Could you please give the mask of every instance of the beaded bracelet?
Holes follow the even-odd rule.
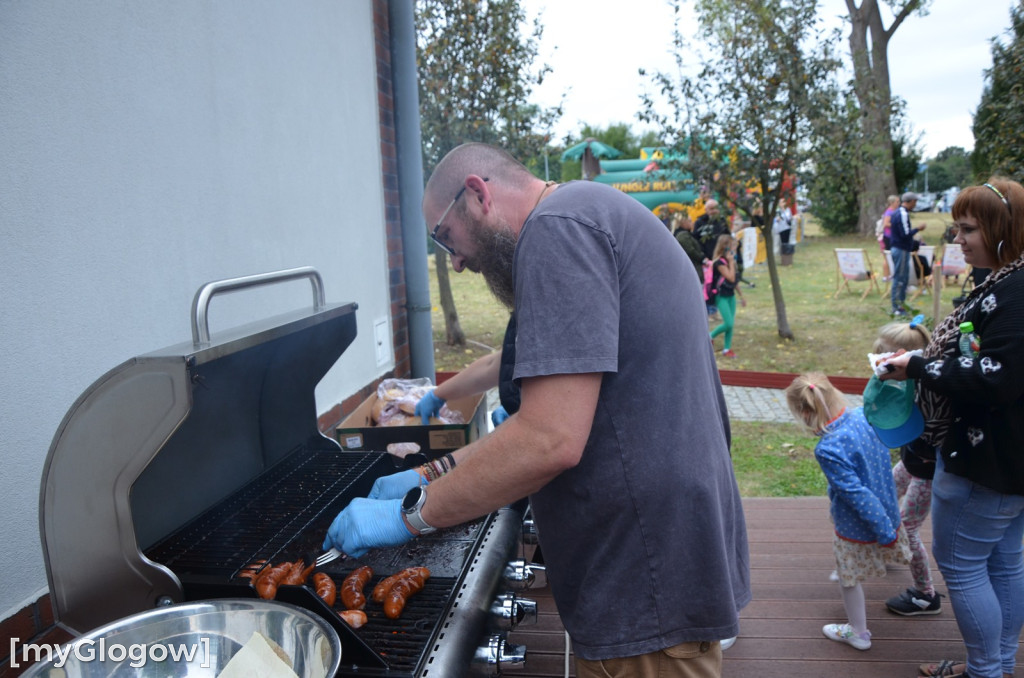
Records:
[[[456,463],[452,454],[448,453],[442,457],[428,462],[420,467],[423,476],[427,479],[428,483],[433,481],[439,478],[455,468]]]
[[[441,476],[439,475],[430,464],[424,464],[418,468],[422,471],[421,475],[426,479],[428,483],[432,482]]]

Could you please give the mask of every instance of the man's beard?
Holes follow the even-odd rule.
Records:
[[[514,287],[513,263],[517,239],[511,228],[504,224],[499,224],[495,230],[476,225],[472,227],[472,235],[478,254],[471,261],[467,262],[467,268],[481,273],[492,293],[506,308],[513,311],[515,302]]]

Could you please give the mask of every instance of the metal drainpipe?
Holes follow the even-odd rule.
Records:
[[[424,182],[423,178],[416,56],[416,41],[413,0],[388,0],[394,103],[398,174],[404,258],[412,378],[435,377],[426,235],[426,228],[421,209]]]

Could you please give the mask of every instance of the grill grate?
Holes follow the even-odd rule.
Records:
[[[240,569],[260,558],[273,563],[319,554],[324,535],[335,516],[353,497],[366,495],[377,477],[394,471],[389,455],[369,452],[312,451],[300,449],[145,552],[147,557],[171,568],[181,579],[188,599],[255,595],[247,580],[236,578]],[[356,566],[370,565],[376,574],[366,588],[368,594],[380,579],[409,566],[427,566],[432,573],[423,590],[410,598],[400,618],[392,621],[385,616],[381,604],[367,602],[367,625],[352,630],[336,614],[343,608],[339,598],[332,612],[310,587],[280,587],[277,598],[319,613],[340,632],[343,648],[342,676],[353,670],[357,675],[409,678],[418,675],[435,635],[489,519],[482,519],[443,530],[392,549],[373,549],[360,560],[340,559],[319,568],[340,584]]]
[[[445,609],[457,583],[455,578],[430,576],[421,591],[410,598],[398,619],[392,620],[385,616],[381,604],[368,600],[366,605],[367,623],[353,632],[387,664],[389,671],[411,673],[415,671],[434,633],[441,611]],[[374,576],[366,588],[368,594],[383,577]],[[339,597],[334,609],[338,613],[344,609]],[[339,586],[348,573],[333,577]]]
[[[146,551],[146,556],[171,568],[179,575],[209,575],[230,577],[247,564],[257,559],[274,560],[296,537],[312,532],[313,524],[329,524],[334,515],[356,494],[354,487],[380,459],[382,455],[305,450],[300,448],[258,478]],[[311,538],[322,540],[324,531]]]

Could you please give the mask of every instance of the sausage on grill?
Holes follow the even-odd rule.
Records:
[[[335,603],[337,590],[333,579],[328,575],[321,572],[313,574],[313,581],[316,593],[329,607],[333,607]]]
[[[371,595],[373,600],[378,603],[383,603],[387,593],[398,579],[401,573],[397,573],[381,580],[374,588]]]
[[[364,588],[373,576],[373,570],[368,566],[361,566],[348,575],[342,583],[340,593],[342,601],[346,609],[353,610],[360,610],[364,608],[366,603],[366,598],[364,592]]]
[[[345,610],[339,613],[340,617],[350,626],[357,629],[367,623],[368,619],[366,613],[361,610]]]
[[[307,566],[304,560],[300,559],[289,565],[290,569],[281,582],[282,585],[289,585],[300,586],[304,584],[309,575],[315,567],[315,563]]]
[[[404,577],[419,574],[424,580],[430,576],[429,570],[424,567],[411,567],[403,570],[380,581],[374,588],[372,593],[372,597],[375,602],[383,603],[389,591],[398,580]]]
[[[390,619],[397,619],[401,614],[409,597],[422,590],[430,573],[427,568],[410,568],[401,575],[388,592],[384,601],[384,613]]]
[[[271,600],[275,598],[278,587],[283,579],[289,572],[292,566],[291,563],[286,562],[277,566],[266,568],[260,576],[255,579],[253,585],[261,598]]]

